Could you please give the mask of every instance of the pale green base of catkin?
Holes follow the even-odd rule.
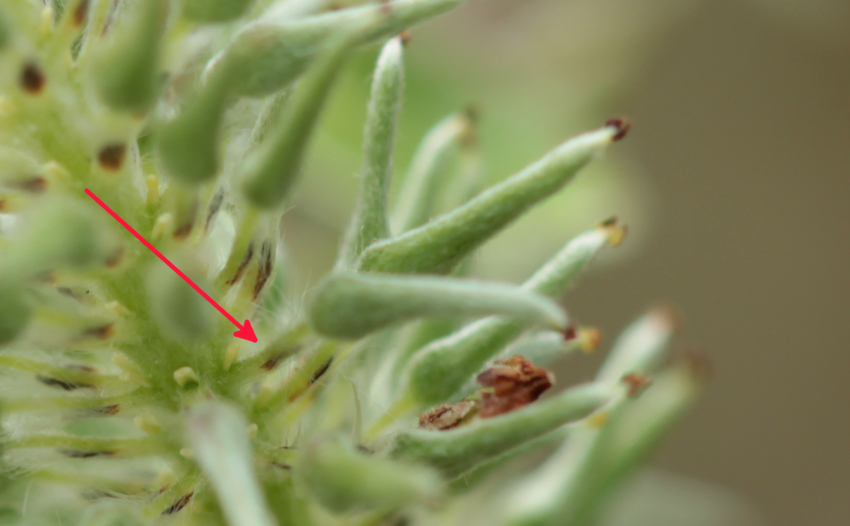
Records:
[[[459,515],[479,516],[482,524],[584,524],[614,486],[635,467],[692,399],[702,378],[693,366],[663,364],[673,321],[666,311],[651,311],[623,334],[595,381],[490,418],[472,415],[446,431],[416,429],[417,414],[444,403],[484,403],[475,377],[517,348],[538,367],[576,350],[595,347],[594,329],[576,327],[556,300],[600,253],[620,243],[626,230],[611,219],[575,238],[521,286],[468,279],[470,257],[483,243],[569,183],[578,172],[629,129],[621,119],[567,141],[514,176],[479,193],[480,171],[471,115],[459,112],[440,121],[422,142],[393,202],[389,200],[396,126],[404,92],[403,42],[398,32],[454,8],[461,0],[397,0],[319,13],[322,1],[168,0],[68,0],[62,1],[10,0],[0,5],[0,496],[0,525],[82,524],[100,526],[147,524],[262,526],[453,524]],[[296,186],[311,136],[337,75],[350,53],[369,43],[381,44],[366,120],[360,195],[333,271],[303,297],[290,296],[279,248],[279,220]],[[173,262],[238,321],[249,319],[257,331],[258,343],[234,338],[235,327],[89,197],[87,189]],[[482,484],[515,459],[545,444],[560,444],[558,452],[514,487]],[[246,97],[264,97],[255,116],[237,115],[229,109]],[[487,499],[489,513],[457,510]],[[253,131],[234,125],[256,118]]]

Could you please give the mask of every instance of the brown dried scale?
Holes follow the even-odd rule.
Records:
[[[554,384],[554,376],[548,371],[533,364],[522,356],[514,356],[495,362],[492,367],[477,376],[477,380],[485,389],[481,389],[481,405],[479,412],[480,418],[487,418],[503,414],[523,407],[535,401]]]
[[[436,430],[441,431],[456,428],[468,418],[472,416],[477,405],[476,401],[466,400],[453,404],[443,404],[431,410],[419,414],[419,428],[429,430]]]

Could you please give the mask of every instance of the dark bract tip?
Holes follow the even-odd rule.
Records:
[[[47,187],[47,181],[44,177],[36,176],[21,182],[19,185],[20,188],[28,192],[35,193],[41,193],[45,191]]]
[[[32,94],[37,94],[42,91],[46,82],[44,74],[39,66],[34,62],[27,62],[21,71],[20,81],[22,89],[26,92]]]
[[[99,416],[114,416],[120,412],[120,406],[117,404],[108,405],[98,408],[94,409],[93,413]]]
[[[189,219],[180,225],[176,227],[173,236],[176,239],[183,239],[187,237],[191,232],[194,227],[195,221],[194,214]]]
[[[611,127],[616,129],[616,133],[613,137],[613,141],[619,141],[627,135],[631,128],[631,123],[621,118],[614,118],[607,121],[605,125],[607,127]]]
[[[176,513],[183,509],[189,502],[193,496],[195,492],[191,492],[187,494],[182,496],[169,507],[162,512],[161,515],[171,515]]]
[[[104,146],[98,153],[98,162],[105,170],[116,171],[122,167],[126,149],[125,145],[117,143]]]
[[[101,340],[105,340],[109,338],[114,335],[115,328],[113,323],[109,323],[102,325],[88,328],[83,331],[83,337],[90,337]]]
[[[117,266],[122,260],[124,255],[124,251],[123,247],[118,247],[108,256],[105,262],[105,266],[109,268],[113,268]]]
[[[77,6],[72,15],[72,20],[74,27],[81,27],[85,21],[88,15],[90,0],[82,0]]]

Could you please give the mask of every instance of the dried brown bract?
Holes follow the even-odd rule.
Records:
[[[434,430],[445,430],[452,429],[460,425],[472,412],[476,407],[476,402],[466,400],[453,404],[443,404],[431,410],[419,414],[419,426],[421,429]]]
[[[554,376],[548,371],[535,365],[522,356],[513,356],[497,362],[490,368],[478,375],[477,380],[485,389],[481,391],[481,405],[479,413],[482,418],[488,418],[509,412],[527,405],[535,401],[554,384]]]

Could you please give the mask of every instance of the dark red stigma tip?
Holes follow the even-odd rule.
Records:
[[[614,118],[607,121],[605,125],[607,127],[612,127],[616,129],[617,133],[613,137],[613,141],[619,141],[627,135],[631,128],[631,123],[621,118]]]

